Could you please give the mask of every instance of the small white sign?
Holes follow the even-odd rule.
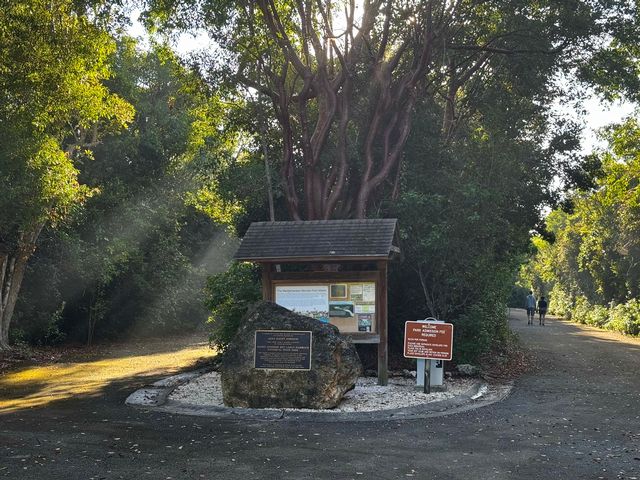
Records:
[[[355,313],[360,314],[376,313],[375,312],[375,305],[371,304],[371,305],[356,304],[355,307]]]
[[[375,295],[376,291],[374,283],[365,283],[367,284],[363,284],[363,301],[366,302],[375,302]]]

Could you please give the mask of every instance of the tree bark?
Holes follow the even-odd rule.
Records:
[[[497,32],[487,40],[477,33],[467,38],[459,33],[467,28],[465,14],[472,15],[475,3],[423,1],[416,6],[409,17],[390,0],[367,0],[362,6],[362,17],[355,21],[356,1],[346,2],[344,14],[345,28],[334,32],[335,3],[331,2],[296,0],[290,3],[293,9],[284,9],[275,0],[257,0],[250,21],[262,24],[264,33],[278,52],[259,64],[265,81],[255,80],[250,86],[261,91],[268,90],[282,133],[281,179],[284,195],[292,220],[328,219],[341,216],[363,218],[367,216],[367,209],[386,197],[397,198],[400,190],[401,158],[410,131],[413,112],[417,99],[426,94],[443,98],[442,134],[446,142],[451,137],[459,122],[458,100],[472,78],[484,71],[492,57],[523,52],[527,50],[509,48],[509,38],[518,31]],[[255,56],[262,59],[266,53],[261,50]],[[361,158],[353,159],[354,149]]]
[[[10,348],[9,339],[9,329],[28,261],[35,249],[35,245],[44,224],[40,224],[35,227],[29,232],[21,234],[17,246],[13,252],[0,254],[0,350],[6,350]]]

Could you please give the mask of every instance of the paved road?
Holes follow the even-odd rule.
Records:
[[[512,394],[502,402],[487,407],[450,416],[418,420],[375,423],[302,423],[174,416],[125,408],[122,403],[133,386],[127,381],[113,384],[98,396],[63,400],[41,407],[0,415],[0,478],[23,479],[188,479],[411,479],[632,479],[640,477],[640,342],[550,319],[546,327],[528,326],[521,311],[513,311],[511,325],[539,358],[540,370],[519,379]]]

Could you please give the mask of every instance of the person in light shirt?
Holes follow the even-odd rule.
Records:
[[[532,291],[530,291],[526,298],[525,306],[527,314],[528,325],[532,325],[534,320],[536,310],[536,306],[537,302],[535,297]]]

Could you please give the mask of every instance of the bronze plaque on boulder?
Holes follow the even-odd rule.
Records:
[[[282,370],[311,370],[311,353],[312,331],[288,331],[266,330],[255,330],[255,345],[254,368],[259,369]]]

